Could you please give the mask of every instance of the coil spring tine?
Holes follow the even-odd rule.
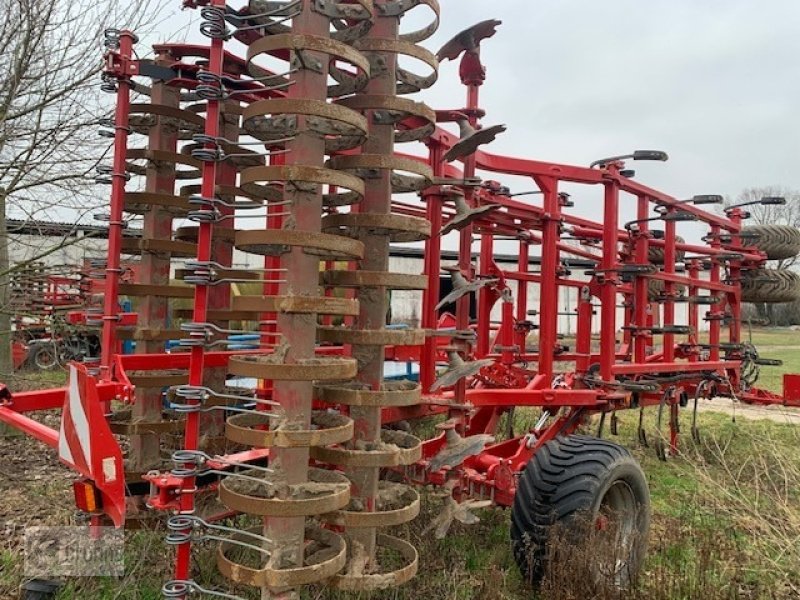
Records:
[[[110,93],[116,93],[118,88],[118,84],[116,79],[108,73],[101,73],[101,81],[100,88],[103,92]]]
[[[184,264],[190,269],[201,269],[208,268],[212,269],[216,268],[231,271],[240,270],[226,267],[215,261],[201,261],[193,259],[186,261]],[[264,268],[260,269],[244,269],[248,272],[254,271],[263,272],[285,272],[289,269],[283,268]]]
[[[226,90],[229,98],[230,97],[243,94],[260,93],[279,90],[284,90],[296,84],[296,80],[289,80],[285,81],[282,81],[275,84],[261,84],[264,86],[260,89],[256,90],[241,89],[237,90]],[[277,77],[281,77],[284,75],[274,75],[250,79],[246,81],[259,82],[268,81]],[[300,70],[296,69],[286,72],[290,74]]]
[[[194,206],[201,206],[213,208],[217,206],[222,206],[228,208],[245,209],[255,209],[263,207],[263,204],[255,201],[248,203],[229,203],[217,198],[208,198],[198,195],[191,195],[188,200],[188,204]]]
[[[201,8],[200,13],[202,19],[204,19],[200,24],[200,30],[202,34],[209,38],[226,40],[230,38],[230,31],[226,26],[227,7],[206,6]]]
[[[190,338],[183,338],[178,341],[178,346],[191,348],[201,346],[205,348],[212,348],[220,346],[244,346],[251,349],[262,348],[276,348],[279,344],[267,342],[246,341],[238,340],[216,340],[212,342]]]
[[[183,282],[192,285],[199,285],[214,286],[227,283],[251,283],[255,280],[246,278],[228,278],[212,279],[202,275],[198,275],[194,276],[185,276]],[[285,283],[286,279],[270,279],[269,283]]]
[[[224,100],[226,97],[226,90],[221,76],[207,71],[199,71],[196,76],[197,80],[201,83],[195,87],[195,92],[199,98],[206,100]]]
[[[119,48],[120,44],[121,30],[114,28],[106,28],[103,33],[104,35],[104,45],[107,49],[112,50]]]
[[[226,143],[232,146],[259,145],[266,145],[265,142],[259,141],[236,144],[224,138],[218,137],[214,137],[203,134],[195,134],[192,138],[193,142],[206,145],[210,144],[214,146],[213,148],[202,146],[191,149],[191,156],[196,159],[206,162],[221,162],[230,158],[241,157],[246,157],[251,158],[257,156],[263,156],[265,157],[289,153],[289,149],[268,150],[264,152],[238,153],[226,153],[221,146]],[[295,137],[287,137],[269,142],[270,146],[292,141]]]
[[[245,16],[229,14],[227,19],[234,24],[239,31],[243,31],[263,29],[264,27],[279,24],[288,19],[294,18],[302,12],[301,4],[301,0],[293,0],[277,8],[256,14],[249,14]],[[246,25],[238,25],[237,22],[245,22],[249,20],[268,18],[273,16],[281,16],[285,18],[280,21],[272,21],[268,24]],[[289,15],[278,15],[283,12],[294,8],[298,9]]]
[[[233,214],[227,215],[223,215],[219,210],[215,209],[203,209],[188,211],[186,218],[194,222],[201,223],[218,223],[222,221],[230,219],[257,218],[264,218],[267,216],[287,216],[291,213],[286,212],[278,213],[271,213],[268,215],[261,214],[251,215],[237,215]]]
[[[197,413],[201,412],[205,413],[217,410],[228,411],[240,413],[251,414],[273,418],[283,418],[282,414],[274,412],[265,411],[233,406],[220,405],[205,407],[199,404],[191,404],[169,403],[167,407],[168,409],[180,414]]]
[[[281,406],[278,402],[260,399],[250,395],[244,395],[228,394],[216,392],[210,388],[203,386],[192,386],[187,384],[185,385],[174,386],[168,389],[174,392],[178,397],[195,400],[203,402],[209,399],[213,396],[219,398],[238,400],[242,399],[248,401],[254,401],[270,405]]]
[[[286,89],[297,82],[293,80],[282,80],[274,84],[262,83],[263,87],[259,89],[230,89],[242,83],[253,82],[265,82],[278,78],[282,78],[298,71],[296,68],[283,74],[272,75],[244,80],[240,80],[203,71],[197,73],[196,78],[200,83],[192,94],[193,98],[208,100],[224,100],[236,95],[251,94],[261,94],[265,92]]]
[[[174,515],[168,519],[167,526],[171,531],[177,531],[184,530],[188,528],[198,528],[202,527],[211,530],[238,535],[242,535],[269,544],[274,544],[273,540],[259,534],[244,530],[228,527],[205,521],[199,517],[192,515]]]
[[[204,588],[200,586],[192,580],[169,580],[162,587],[162,597],[171,600],[184,600],[191,594],[205,595],[230,600],[246,600],[238,596]]]
[[[222,328],[212,323],[203,323],[190,322],[181,324],[181,330],[193,333],[198,333],[202,332],[209,336],[211,331],[218,333],[235,335],[242,334],[249,334],[258,335],[261,337],[282,337],[282,334],[277,332],[268,332],[248,330],[230,329]],[[259,322],[260,325],[266,324],[263,322]]]
[[[174,451],[171,456],[172,462],[176,464],[193,464],[197,467],[201,467],[209,461],[214,461],[231,466],[235,466],[262,471],[271,474],[275,472],[273,469],[230,460],[222,456],[211,456],[204,452],[199,450],[192,450],[182,449]],[[203,472],[217,472],[210,469]],[[230,474],[225,471],[221,471],[222,474]]]
[[[252,532],[213,524],[193,515],[179,514],[168,518],[167,527],[170,532],[166,537],[168,544],[180,544],[190,541],[212,540],[230,543],[249,548],[262,553],[269,554],[270,552],[263,545],[274,545],[273,540]],[[248,537],[262,545],[258,546],[239,540],[202,532],[207,530],[229,534],[236,536]]]
[[[257,15],[247,15],[245,18],[238,16],[228,15],[228,21],[233,23],[237,30],[240,32],[255,30],[259,31],[263,30],[267,27],[273,27],[295,18],[303,12],[301,7],[297,10],[287,15],[280,15],[280,19],[270,19],[268,23],[249,25],[238,25],[235,21],[244,21],[248,19],[271,16],[295,6],[301,6],[301,0],[296,0],[290,3],[285,7]]]
[[[222,137],[214,137],[203,134],[194,134],[192,137],[192,141],[196,143],[209,144],[207,143],[218,145],[224,143],[241,146],[264,145],[266,142],[258,140],[254,141],[240,141],[234,142]],[[270,145],[289,142],[294,140],[296,136],[292,136],[274,140],[269,142]]]
[[[262,94],[269,91],[283,90],[288,88],[296,83],[296,81],[292,80],[269,86],[265,86],[262,88],[255,90],[250,90],[246,89],[236,90],[226,89],[226,97],[229,98],[239,95],[258,93]],[[247,80],[251,82],[256,80]]]

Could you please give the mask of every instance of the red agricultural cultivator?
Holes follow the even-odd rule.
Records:
[[[102,90],[117,95],[115,116],[100,123],[114,142],[114,164],[98,168],[98,180],[111,186],[104,310],[83,315],[86,324],[101,328],[101,356],[71,365],[68,388],[22,393],[4,390],[0,419],[57,449],[62,460],[83,475],[75,486],[78,503],[98,524],[108,518],[118,526],[164,515],[176,561],[174,578],[163,587],[164,598],[200,596],[234,598],[248,586],[271,598],[294,597],[303,585],[319,582],[340,590],[376,590],[405,583],[418,571],[418,553],[409,542],[384,531],[418,516],[417,484],[437,484],[452,492],[452,504],[435,525],[442,535],[452,518],[472,521],[469,509],[492,504],[513,507],[511,536],[519,566],[532,581],[541,576],[548,534],[583,509],[608,528],[622,548],[609,564],[621,584],[636,571],[646,546],[649,502],[646,479],[627,450],[605,439],[577,434],[596,415],[614,431],[617,411],[655,407],[665,431],[639,433],[664,459],[678,448],[678,411],[701,398],[730,397],[750,403],[800,405],[800,396],[780,397],[754,387],[760,366],[773,364],[742,339],[742,302],[787,302],[800,297],[800,281],[794,273],[767,269],[765,262],[800,253],[799,231],[781,227],[744,227],[745,205],[707,212],[700,205],[720,203],[720,196],[702,195],[680,200],[636,182],[624,161],[667,160],[664,152],[643,150],[577,167],[491,154],[484,149],[505,127],[483,125],[478,93],[486,78],[479,49],[500,23],[487,20],[455,36],[435,55],[419,45],[439,28],[438,0],[252,0],[234,8],[221,0],[183,2],[199,12],[208,45],[158,44],[152,61],[134,59],[134,33],[108,30]],[[438,111],[405,97],[436,84],[438,62],[458,59],[467,105]],[[190,566],[195,541],[218,539],[217,566],[233,587],[223,592],[196,580]],[[421,329],[386,325],[390,292],[421,290]],[[388,268],[391,243],[425,242],[424,274],[396,273]],[[517,407],[541,408],[537,425],[520,435],[501,430],[500,418]],[[142,238],[122,239],[125,212],[144,216]],[[390,362],[418,365],[418,380],[384,377]],[[62,408],[61,431],[42,426],[29,413]],[[677,232],[685,220],[705,225],[703,242],[687,243]],[[516,269],[500,268],[494,250],[514,244],[519,257]],[[536,191],[514,194],[502,182],[503,175],[528,177]],[[460,250],[457,264],[442,265],[443,236],[450,234]],[[123,256],[140,255],[135,282],[121,282]],[[433,438],[419,439],[414,420],[439,416]],[[403,17],[418,12],[431,16],[426,27],[407,31]],[[235,515],[253,515],[254,528],[234,528]],[[119,312],[120,296],[134,299],[136,312]],[[249,256],[259,268],[239,268],[234,256]],[[121,354],[121,340],[135,340],[136,353]],[[620,215],[627,202],[637,218],[625,223]],[[449,271],[448,291],[439,277]]]

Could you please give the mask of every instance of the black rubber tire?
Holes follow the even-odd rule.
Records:
[[[760,303],[785,303],[800,300],[800,275],[792,271],[769,269],[756,269],[742,273],[741,288],[741,302]]]
[[[665,288],[665,284],[663,280],[655,279],[648,279],[648,301],[652,302],[656,302],[662,299],[662,295]],[[673,287],[673,291],[680,297],[685,296],[687,289],[685,285],[681,284],[675,284]]]
[[[783,260],[792,258],[800,254],[800,229],[786,225],[754,225],[742,228],[742,233],[754,238],[751,244],[766,254],[769,260]]]
[[[648,251],[648,259],[650,263],[660,265],[664,263],[664,247],[658,246],[649,246]],[[676,262],[683,262],[685,255],[685,251],[681,250],[676,250]],[[686,241],[683,237],[676,235],[675,238],[677,243],[683,243]]]
[[[34,349],[30,361],[38,370],[51,370],[57,367],[59,363],[55,347],[51,344],[41,344]]]
[[[626,523],[633,533],[624,552],[627,558],[623,573],[615,573],[614,586],[625,587],[634,580],[646,553],[650,519],[650,496],[646,478],[640,466],[627,449],[606,440],[584,435],[571,435],[548,442],[533,456],[520,476],[512,510],[511,537],[514,556],[524,578],[531,584],[539,584],[544,575],[552,533],[576,533],[574,540],[570,535],[570,543],[584,544],[587,523],[594,524],[607,509],[610,496],[617,498],[622,490],[630,505]]]

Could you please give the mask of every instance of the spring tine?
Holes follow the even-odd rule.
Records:
[[[273,412],[254,410],[250,409],[224,405],[218,405],[207,407],[197,404],[189,404],[169,403],[168,409],[181,414],[185,414],[195,412],[210,412],[215,410],[219,410],[251,414],[273,418],[282,418],[283,415]]]
[[[171,456],[171,460],[176,464],[181,463],[181,464],[192,463],[198,466],[201,466],[207,462],[211,457],[205,452],[198,450],[190,450],[183,449],[174,451]]]
[[[549,411],[544,410],[541,415],[539,419],[532,430],[539,433],[544,427],[551,415]]]
[[[264,467],[247,463],[243,463],[238,461],[233,461],[229,460],[222,456],[214,456],[212,460],[231,466],[240,467],[260,471],[269,474],[274,474],[276,470],[266,467]],[[256,479],[258,481],[262,481],[257,479]]]
[[[118,89],[118,84],[116,80],[113,76],[105,72],[101,74],[101,82],[100,87],[101,91],[108,93],[116,93]]]
[[[222,144],[228,144],[232,146],[255,146],[267,144],[268,143],[260,140],[252,141],[238,141],[234,142],[223,137],[215,137],[204,134],[194,134],[192,137],[192,141],[199,144],[213,144],[218,146]],[[290,136],[269,141],[268,145],[274,145],[282,143],[286,143],[294,140],[296,136]]]
[[[259,90],[255,90],[260,93],[266,92],[285,89],[295,84],[297,80],[292,80],[270,86],[266,86]],[[235,90],[227,92],[229,97],[242,94],[249,94],[253,93],[253,90]]]
[[[174,600],[186,600],[190,594],[201,594],[231,600],[246,600],[238,596],[204,588],[199,585],[192,580],[176,580],[167,581],[162,587],[162,596],[167,599]]]
[[[187,385],[172,386],[169,391],[174,391],[177,396],[187,399],[197,400],[201,402],[208,400],[211,397],[223,398],[236,400],[243,399],[247,401],[254,401],[279,406],[279,402],[258,399],[253,396],[248,396],[232,394],[228,394],[217,392],[205,386],[193,386]]]
[[[264,545],[274,545],[273,540],[252,532],[210,523],[194,515],[178,514],[170,517],[167,521],[167,528],[170,532],[167,537],[167,543],[173,544],[188,541],[197,541],[207,539],[234,543],[248,547],[258,551],[268,553]],[[259,542],[263,546],[258,547],[242,542],[217,535],[199,534],[203,530],[207,530],[250,538],[254,541]]]
[[[227,27],[225,20],[227,12],[226,7],[210,6],[203,6],[200,11],[201,18],[204,19],[200,25],[200,30],[202,34],[209,38],[226,40],[230,38],[230,31]]]
[[[256,14],[249,14],[245,16],[236,15],[232,14],[228,15],[228,19],[233,22],[239,21],[242,22],[249,20],[274,16],[287,16],[285,15],[279,15],[279,13],[296,8],[294,12],[291,16],[296,16],[301,12],[300,8],[302,3],[301,0],[292,0],[292,1],[271,10]],[[265,25],[239,27],[237,24],[237,28],[242,31],[259,28],[263,28]]]
[[[195,206],[214,207],[218,205],[228,208],[245,209],[253,209],[262,208],[264,204],[256,201],[248,202],[236,202],[230,203],[218,198],[208,198],[198,195],[193,195],[189,197],[188,204]]]
[[[282,337],[282,334],[278,332],[268,332],[247,330],[231,329],[222,328],[213,323],[205,323],[190,322],[181,324],[181,330],[193,333],[197,333],[202,332],[208,335],[210,331],[225,334],[250,334],[257,335],[261,337]],[[262,322],[258,323],[262,325],[266,323]]]
[[[254,340],[250,341],[244,340],[236,340],[225,339],[221,340],[216,340],[205,345],[208,348],[212,348],[218,346],[234,346],[245,347],[254,349],[259,348],[276,348],[279,344],[272,342],[258,342]]]
[[[212,286],[224,283],[251,283],[255,280],[244,278],[229,278],[211,279],[201,275],[196,276],[188,276],[184,277],[183,282],[195,285],[205,285]],[[269,283],[285,283],[287,280],[270,279]]]
[[[187,214],[187,218],[192,221],[199,223],[215,223],[219,221],[221,216],[221,213],[215,209],[211,210],[199,210],[189,211]]]
[[[103,33],[104,35],[104,45],[107,49],[112,50],[118,49],[120,45],[121,30],[114,28],[106,28]]]
[[[273,26],[281,24],[294,18],[303,12],[301,7],[299,9],[287,15],[280,15],[283,18],[271,20],[269,23],[246,26],[237,26],[237,31],[260,30],[268,26]],[[271,15],[275,15],[277,13],[295,6],[300,6],[301,0],[297,0],[287,5],[287,6],[276,11],[272,11],[258,15],[248,15],[248,18]]]
[[[226,267],[217,262],[211,261],[201,261],[193,259],[185,261],[185,266],[189,269],[193,269],[216,268],[231,271],[240,270]],[[285,272],[289,269],[283,268],[267,268],[251,269],[242,269],[241,270],[251,272],[253,271],[264,272]]]

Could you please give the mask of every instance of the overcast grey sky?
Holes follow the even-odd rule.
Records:
[[[708,192],[734,196],[747,187],[774,185],[800,189],[800,37],[800,0],[611,0],[596,3],[584,0],[441,0],[442,24],[436,35],[423,44],[434,51],[460,30],[491,17],[503,21],[496,36],[484,42],[482,55],[488,79],[480,95],[487,112],[484,124],[505,123],[509,129],[491,145],[490,152],[585,165],[597,158],[640,149],[660,149],[670,153],[669,163],[634,163],[638,180],[681,198]],[[414,97],[436,108],[461,108],[465,93],[458,82],[457,63],[442,64],[439,81],[432,89]],[[160,28],[161,37],[192,19],[189,40],[207,44],[197,31],[197,11],[186,11]],[[572,190],[580,213],[596,216],[600,189]],[[530,189],[528,182],[511,182],[515,189]],[[413,16],[403,25],[407,28],[420,20]],[[428,18],[426,8],[412,12]],[[631,214],[624,206],[623,218]]]
[[[483,59],[489,75],[481,94],[487,123],[506,122],[509,130],[493,144],[492,151],[583,164],[594,159],[639,148],[662,149],[671,154],[669,163],[636,163],[638,178],[681,197],[698,193],[736,194],[745,187],[775,184],[800,188],[800,97],[800,3],[796,0],[657,0],[613,0],[605,2],[570,0],[529,1],[517,0],[442,0],[443,25],[430,44],[434,49],[460,29],[480,20],[494,18],[504,21],[494,38],[484,42]],[[426,97],[436,107],[460,103],[455,64],[442,66],[440,82]]]

